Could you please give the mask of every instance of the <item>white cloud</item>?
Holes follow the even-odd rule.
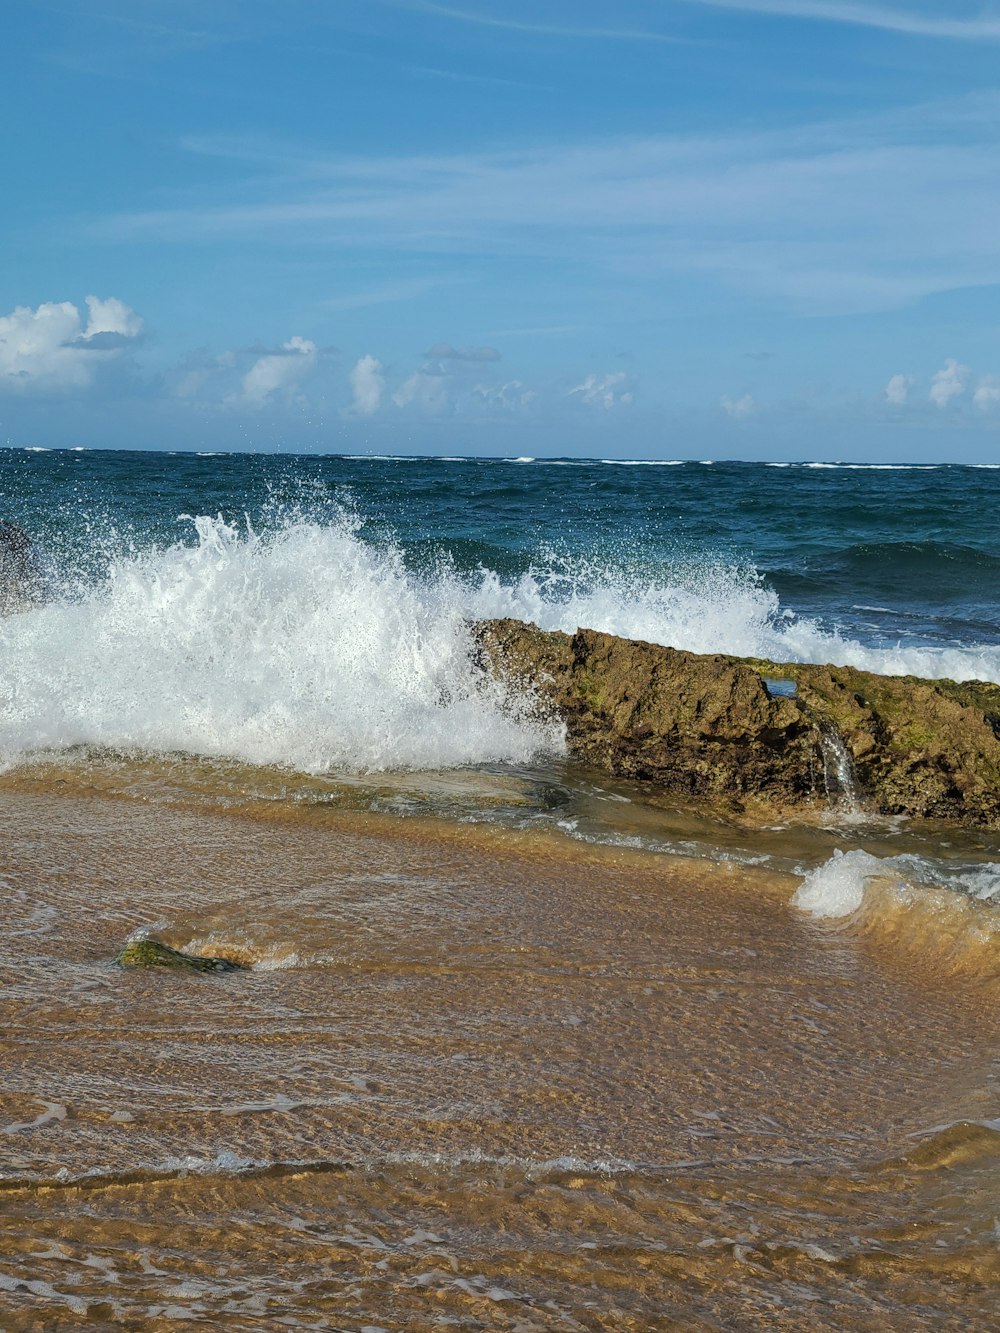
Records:
[[[302,383],[314,370],[318,359],[318,351],[314,342],[294,335],[276,352],[264,354],[257,359],[243,377],[240,394],[229,397],[226,401],[234,405],[263,406],[276,397],[291,397]]]
[[[893,375],[885,386],[884,395],[887,403],[894,406],[900,406],[906,403],[909,392],[914,383],[913,377],[902,373]]]
[[[83,336],[89,340],[100,334],[109,334],[118,335],[126,339],[133,339],[139,337],[143,331],[144,323],[141,317],[123,302],[114,297],[103,300],[94,296],[86,296],[86,303],[89,315],[87,327]]]
[[[350,373],[350,381],[353,395],[352,410],[356,415],[369,416],[377,412],[381,404],[385,388],[384,366],[378,359],[369,354],[360,358]]]
[[[634,395],[629,386],[629,376],[624,372],[616,372],[602,376],[591,374],[586,377],[582,383],[569,390],[567,397],[579,396],[581,402],[593,407],[599,407],[608,410],[620,405],[632,404]]]
[[[528,389],[520,380],[511,380],[501,385],[493,386],[482,384],[475,385],[473,392],[486,406],[509,411],[513,411],[525,407],[537,397],[536,391]]]
[[[957,17],[947,12],[948,5],[943,3],[937,13],[916,10],[911,6],[887,5],[868,3],[864,0],[686,0],[707,7],[808,20],[816,20],[874,28],[911,35],[968,40],[1000,39],[1000,18],[983,13],[969,17]]]
[[[1000,404],[1000,377],[993,375],[987,375],[982,377],[973,395],[973,401],[976,407],[985,412]]]
[[[753,414],[756,410],[756,403],[751,394],[747,393],[735,400],[727,396],[723,396],[720,402],[721,409],[735,420],[745,419]]]
[[[451,404],[445,376],[427,373],[422,370],[411,375],[400,387],[393,396],[393,402],[400,408],[412,407],[430,414],[442,414],[450,408]]]
[[[627,136],[563,144],[515,142],[504,151],[373,156],[313,151],[266,141],[214,139],[187,142],[188,150],[227,157],[246,173],[229,184],[208,184],[190,206],[110,218],[94,228],[104,240],[141,236],[208,239],[263,237],[378,253],[446,255],[449,265],[470,254],[555,259],[609,274],[645,294],[682,274],[814,315],[890,309],[942,291],[1000,283],[1000,230],[994,225],[1000,93],[979,92],[930,104],[771,129]]]
[[[529,22],[437,3],[433,0],[389,0],[397,7],[410,9],[449,20],[477,26],[550,37],[657,42],[672,42],[678,39],[657,32],[637,29],[581,26],[570,26]]]
[[[36,308],[21,306],[0,319],[0,388],[19,390],[59,391],[90,386],[102,366],[119,356],[124,348],[141,334],[144,322],[134,311],[116,298],[103,299],[87,296],[88,319],[85,325],[80,309],[71,302],[43,303]]]
[[[930,400],[943,410],[951,400],[964,394],[966,390],[970,373],[969,368],[952,358],[945,360],[944,366],[933,376],[929,395]]]

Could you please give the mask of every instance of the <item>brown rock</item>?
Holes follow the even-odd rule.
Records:
[[[875,813],[942,819],[967,825],[1000,829],[1000,686],[879,676],[852,668],[699,655],[583,629],[571,636],[511,620],[481,621],[474,628],[482,664],[493,672],[518,681],[565,721],[571,753],[613,774],[648,781],[671,793],[709,798],[746,814],[824,808],[830,803],[830,747],[839,741],[850,760],[860,801]]]

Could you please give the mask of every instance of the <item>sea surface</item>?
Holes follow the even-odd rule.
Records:
[[[995,1329],[1000,1295],[1000,835],[872,818],[850,781],[807,821],[755,829],[572,762],[559,725],[474,666],[469,623],[505,615],[568,631],[585,626],[692,650],[855,665],[874,672],[1000,681],[1000,468],[220,454],[0,449],[0,519],[23,525],[35,544],[38,593],[0,618],[0,1319],[11,1330],[85,1327],[386,1330]],[[112,961],[131,938],[243,963],[227,976],[125,971]]]

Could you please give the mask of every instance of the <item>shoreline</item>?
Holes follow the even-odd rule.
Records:
[[[0,1201],[5,1251],[0,1284],[0,1308],[117,1320],[158,1318],[171,1293],[186,1317],[240,1322],[250,1276],[262,1326],[277,1315],[411,1329],[433,1311],[496,1329],[550,1328],[555,1314],[586,1328],[654,1327],[668,1302],[681,1322],[736,1321],[782,1294],[769,1327],[805,1327],[818,1297],[828,1310],[899,1312],[919,1300],[986,1329],[985,1292],[996,1274],[992,1230],[997,1098],[983,1026],[983,994],[860,933],[816,922],[790,908],[788,878],[759,869],[587,848],[536,833],[319,810],[319,819],[276,817],[2,788],[8,926],[0,942],[0,1008],[10,1040],[0,1122],[8,1169]],[[174,948],[240,956],[252,966],[225,977],[122,971],[111,964],[114,947],[143,925]]]

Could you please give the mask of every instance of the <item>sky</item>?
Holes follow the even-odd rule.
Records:
[[[467,455],[1000,462],[1000,0],[338,0],[36,0],[6,8],[0,58],[8,127],[0,148],[0,445]]]

